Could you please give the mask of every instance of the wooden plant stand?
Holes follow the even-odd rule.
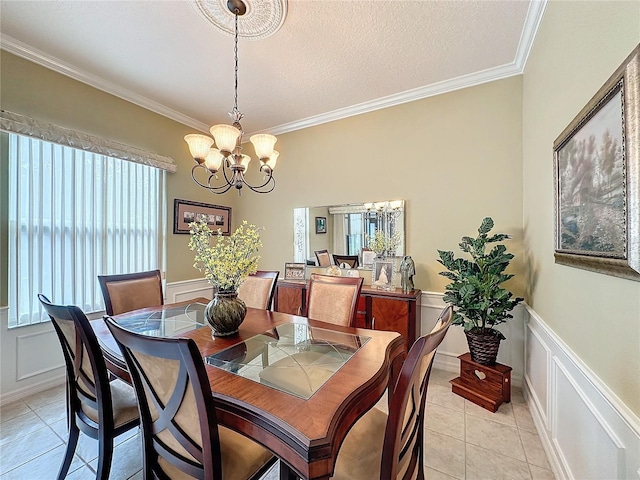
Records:
[[[482,407],[495,413],[499,407],[504,402],[509,403],[511,399],[511,367],[497,363],[492,366],[482,365],[475,362],[471,359],[470,352],[459,356],[460,362],[460,376],[450,381],[452,385],[452,391],[466,399]]]

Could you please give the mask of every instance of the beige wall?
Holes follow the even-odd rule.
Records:
[[[264,226],[261,268],[282,270],[285,262],[293,261],[293,207],[369,202],[392,199],[406,199],[406,252],[413,257],[417,267],[416,286],[424,290],[443,291],[446,280],[437,273],[443,269],[436,261],[438,249],[456,249],[461,236],[475,233],[483,217],[493,216],[498,230],[515,235],[508,247],[519,256],[511,270],[519,275],[510,284],[519,294],[524,292],[522,247],[521,77],[502,80],[278,136],[276,147],[281,153],[275,174],[278,182],[276,190],[266,198],[254,195],[243,196],[237,210],[241,217]]]
[[[640,412],[640,283],[555,264],[553,254],[554,223],[552,145],[556,138],[640,41],[640,2],[563,2],[551,1],[548,5],[524,74],[523,89],[523,179],[525,244],[530,268],[530,303],[538,314],[555,332],[586,364],[637,416]]]
[[[308,209],[308,220],[307,220],[309,240],[307,258],[315,259],[314,252],[318,250],[328,250],[330,255],[335,252],[332,251],[333,237],[333,223],[328,207],[323,206]],[[326,220],[326,233],[322,234],[317,234],[316,232],[315,217],[324,217]],[[292,247],[291,255],[293,255],[293,245]]]
[[[189,235],[173,235],[173,198],[187,199],[236,207],[238,197],[235,191],[222,196],[213,195],[194,185],[189,172],[193,164],[182,136],[188,133],[195,133],[193,129],[133,104],[3,51],[0,51],[0,100],[2,109],[34,117],[64,127],[88,133],[171,157],[176,161],[178,168],[177,173],[167,175],[167,278],[169,282],[202,277],[193,267],[193,254],[187,248]],[[0,304],[6,304],[6,285],[3,280],[0,295]],[[7,176],[6,163],[3,158],[1,176]],[[6,273],[3,269],[2,278],[6,278]],[[232,215],[233,221],[238,218]]]

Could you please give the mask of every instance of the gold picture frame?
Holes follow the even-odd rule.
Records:
[[[634,280],[640,281],[640,47],[639,44],[554,142],[555,232],[555,263]]]

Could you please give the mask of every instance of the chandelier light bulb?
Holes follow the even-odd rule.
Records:
[[[222,162],[224,158],[222,154],[219,150],[214,148],[210,148],[209,152],[205,160],[205,166],[214,174],[220,169]]]
[[[214,140],[209,137],[205,135],[197,134],[189,134],[184,137],[184,139],[188,144],[191,156],[199,163],[203,162],[209,153],[209,151],[214,142]]]
[[[271,172],[272,171],[274,170],[277,163],[278,155],[279,157],[279,152],[274,150],[270,157],[265,163],[269,168]]]
[[[210,131],[215,141],[216,146],[222,154],[226,157],[235,149],[239,136],[240,138],[241,132],[236,127],[225,124],[219,124],[211,127]]]
[[[251,160],[251,157],[243,154],[242,156],[241,154],[240,164],[245,168],[241,171],[245,172],[247,171],[249,164]]]
[[[275,143],[276,143],[277,139],[275,136],[268,134],[257,134],[250,137],[250,140],[253,145],[256,152],[257,157],[261,160],[265,161],[270,158],[273,152]]]

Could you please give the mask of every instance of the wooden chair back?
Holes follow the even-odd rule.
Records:
[[[329,254],[328,250],[318,250],[314,252],[317,260],[318,266],[323,267],[327,267],[331,265],[331,258]]]
[[[357,309],[358,301],[363,281],[363,277],[342,277],[312,274],[310,280],[307,295],[307,309],[306,316],[311,319],[343,326],[354,326]]]
[[[176,473],[197,478],[222,479],[221,453],[216,416],[211,391],[204,365],[197,347],[193,339],[149,337],[130,332],[118,326],[113,319],[106,317],[106,323],[121,349],[132,379],[137,395],[141,421],[143,442],[144,478],[173,478]]]
[[[339,266],[344,263],[348,265],[352,268],[357,268],[359,265],[359,259],[358,255],[345,255],[333,254],[334,264]]]
[[[436,350],[444,338],[451,323],[453,314],[453,306],[447,306],[442,312],[432,331],[426,335],[419,337],[411,348],[404,363],[392,394],[384,441],[380,477],[382,479],[405,479],[424,478],[423,446],[424,442],[424,416],[428,382]]]
[[[256,273],[247,277],[238,290],[238,297],[243,300],[247,307],[252,308],[270,310],[272,304],[276,283],[279,275],[279,271],[257,271]]]
[[[65,306],[52,304],[46,296],[38,293],[38,299],[49,316],[62,348],[67,379],[67,416],[69,432],[68,446],[58,478],[64,478],[70,466],[78,439],[79,430],[100,441],[99,451],[98,478],[107,478],[110,470],[113,445],[113,439],[118,435],[138,425],[137,412],[129,410],[124,421],[116,425],[114,417],[114,402],[105,361],[96,336],[84,312],[76,306]],[[131,390],[130,404],[135,408],[135,398]]]
[[[128,274],[106,275],[98,276],[98,278],[105,302],[105,307],[107,315],[116,315],[137,309],[155,306],[160,306],[164,304],[162,285],[162,278],[159,270],[140,272]]]

